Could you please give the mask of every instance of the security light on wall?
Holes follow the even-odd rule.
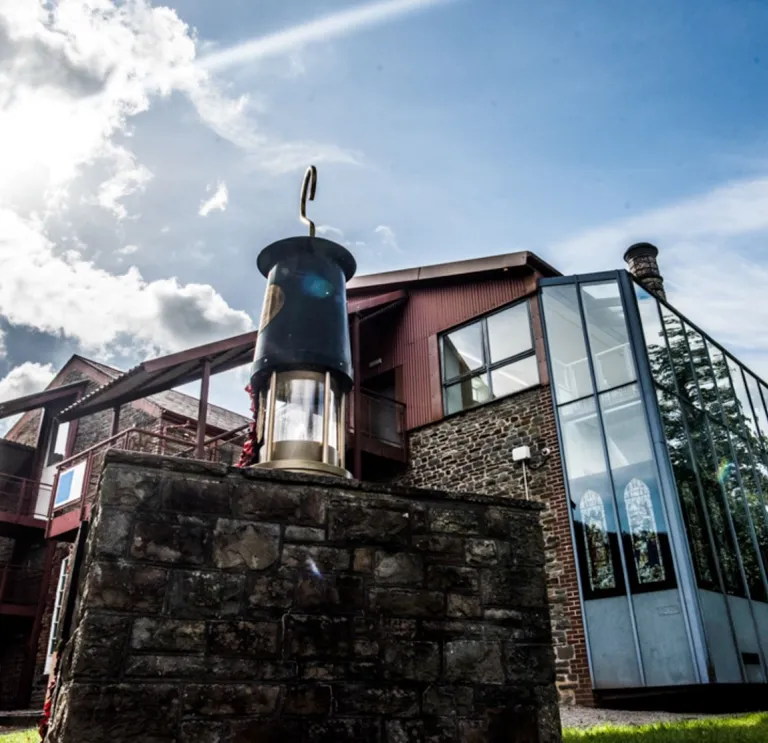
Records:
[[[514,462],[530,460],[531,456],[530,446],[521,446],[513,449],[512,452],[512,458]]]

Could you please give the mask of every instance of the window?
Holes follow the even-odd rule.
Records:
[[[446,414],[454,413],[516,392],[539,383],[538,366],[534,351],[528,302],[522,302],[506,308],[441,336],[441,358],[444,392],[444,408]]]
[[[69,434],[69,421],[61,424],[56,424],[51,433],[51,446],[49,456],[46,465],[51,466],[57,464],[65,459],[67,451],[67,442]]]
[[[60,622],[67,576],[70,562],[70,558],[68,557],[62,560],[59,578],[56,591],[55,602],[52,617],[46,659],[44,670],[44,675],[51,674],[53,661],[53,654],[56,649],[55,644]]]

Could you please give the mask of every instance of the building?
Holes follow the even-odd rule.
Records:
[[[567,277],[528,252],[358,277],[348,284],[348,308],[356,381],[349,407],[345,462],[358,478],[445,489],[502,494],[541,501],[559,694],[564,703],[601,704],[623,696],[764,684],[768,678],[768,386],[666,302],[654,246],[639,244],[627,251],[628,270]],[[41,554],[59,555],[64,548],[45,547],[41,523],[49,542],[72,542],[80,521],[88,517],[90,492],[100,464],[76,434],[100,415],[100,451],[118,441],[129,447],[195,457],[214,456],[217,429],[207,425],[207,380],[210,374],[248,362],[253,334],[145,363],[94,388],[64,374],[33,401],[12,401],[0,407],[0,416],[34,405],[45,409],[41,424],[19,421],[4,444],[1,470],[33,481],[32,491],[50,485],[54,493],[34,502],[38,512],[5,520],[18,532],[37,528]],[[170,432],[139,419],[141,432],[110,439],[156,398],[176,386],[200,379],[202,392],[197,423],[187,404],[189,436],[181,445]],[[55,596],[38,610],[26,637],[40,649],[50,641],[46,616],[56,617]],[[47,593],[53,597],[59,586],[53,557],[38,557],[37,569],[53,573]],[[71,420],[66,450],[54,428]],[[33,465],[9,471],[23,453]],[[51,466],[51,448],[67,460]],[[46,466],[57,467],[59,477],[52,484]]]

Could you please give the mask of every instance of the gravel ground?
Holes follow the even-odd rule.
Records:
[[[604,724],[631,725],[639,725],[700,719],[706,717],[716,717],[717,715],[666,712],[662,711],[635,711],[607,709],[600,709],[568,706],[560,708],[561,721],[564,728],[587,728]]]

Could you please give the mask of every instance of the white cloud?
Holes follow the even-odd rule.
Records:
[[[768,377],[768,340],[764,330],[768,325],[768,304],[764,299],[768,276],[765,246],[768,242],[768,178],[758,178],[727,184],[704,194],[621,221],[588,231],[552,247],[549,252],[555,265],[565,273],[593,271],[622,266],[621,257],[625,249],[636,241],[650,241],[659,247],[659,262],[670,302],[692,320],[747,363],[754,363],[756,371]]]
[[[210,212],[216,210],[225,211],[227,207],[229,195],[226,183],[219,181],[213,194],[208,199],[201,202],[198,214],[203,217],[207,216]],[[211,188],[210,184],[207,189],[209,192]]]
[[[41,391],[45,388],[55,376],[55,372],[51,364],[41,364],[34,362],[26,362],[10,370],[4,378],[0,379],[0,402],[10,400]],[[16,415],[0,420],[0,436],[4,436],[21,417],[21,415]]]
[[[4,331],[0,327],[0,361],[7,356],[7,350],[5,344],[5,335]]]
[[[117,252],[122,255],[131,255],[139,250],[138,246],[133,244],[128,244],[118,249]]]
[[[342,230],[338,228],[328,225],[323,224],[316,227],[316,231],[318,235],[325,236],[334,236],[338,239],[344,239],[344,234]]]
[[[397,253],[401,252],[395,232],[391,227],[384,225],[379,225],[374,230],[375,234],[379,235],[384,247],[385,248]]]
[[[114,175],[100,185],[96,200],[99,205],[113,213],[119,219],[125,219],[128,215],[126,208],[121,202],[123,198],[137,192],[143,191],[147,184],[153,176],[149,169],[138,163],[132,153],[121,147],[116,147],[112,150],[114,159],[115,169]]]
[[[86,351],[105,350],[129,337],[137,348],[147,352],[180,350],[189,346],[244,332],[252,328],[252,319],[244,312],[232,309],[211,286],[200,284],[181,284],[174,278],[147,282],[135,266],[120,275],[114,275],[94,265],[74,249],[60,254],[41,231],[39,223],[22,219],[10,211],[0,208],[0,263],[3,267],[3,280],[0,284],[0,313],[8,318],[10,323],[76,339]]]
[[[283,55],[312,42],[323,42],[391,21],[403,16],[435,6],[444,4],[450,0],[384,0],[337,12],[309,22],[266,36],[261,36],[205,56],[200,61],[201,66],[209,70],[219,70],[274,55]]]

